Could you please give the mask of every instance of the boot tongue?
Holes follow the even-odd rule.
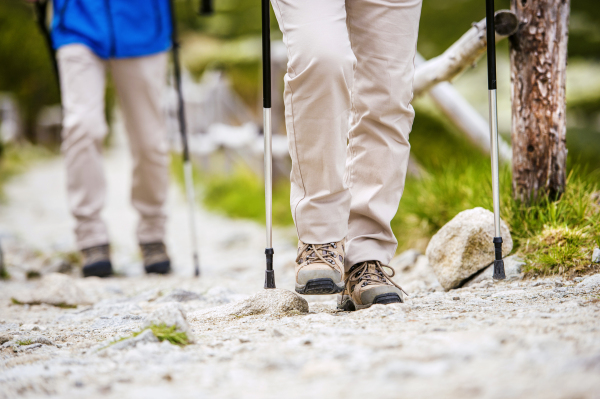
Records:
[[[380,270],[375,262],[369,262],[367,265],[367,269],[366,273],[370,278],[372,280],[380,281],[384,283],[388,283],[387,282],[385,278],[382,274]],[[372,284],[372,282],[369,283]]]

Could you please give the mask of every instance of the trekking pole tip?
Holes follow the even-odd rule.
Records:
[[[502,280],[506,278],[504,264],[502,257],[502,243],[503,241],[501,237],[494,237],[493,241],[495,248],[495,255],[493,275],[493,280]]]
[[[265,282],[264,287],[266,289],[276,289],[275,281],[275,277],[273,267],[273,257],[274,251],[272,248],[268,248],[265,250],[266,260]]]
[[[194,275],[195,277],[199,277],[200,275],[200,268],[198,256],[196,253],[194,256]]]

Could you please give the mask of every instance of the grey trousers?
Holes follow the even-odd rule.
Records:
[[[289,61],[285,81],[286,124],[292,161],[291,184],[291,207],[299,239],[304,242],[317,244],[347,239],[345,267],[367,260],[376,260],[388,264],[398,245],[389,223],[396,213],[404,187],[410,149],[409,136],[414,118],[414,111],[411,105],[415,55],[422,0],[271,0],[287,47]]]

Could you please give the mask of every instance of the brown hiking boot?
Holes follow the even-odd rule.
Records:
[[[89,277],[93,276],[98,277],[107,277],[113,274],[111,261],[110,260],[110,248],[108,244],[101,245],[87,248],[81,250],[83,257],[84,264],[83,269],[83,273],[84,277]]]
[[[354,265],[346,274],[344,292],[338,296],[338,308],[348,311],[352,311],[367,308],[374,304],[404,303],[403,293],[405,294],[404,290],[390,279],[395,275],[395,271],[391,266],[383,265],[378,261],[366,261]],[[393,274],[387,274],[383,268],[389,268]]]
[[[154,243],[140,244],[141,251],[142,251],[144,266],[146,273],[167,274],[170,272],[170,259],[167,253],[166,248],[163,242],[158,242]]]
[[[296,292],[306,295],[318,295],[333,294],[341,292],[345,286],[342,280],[344,268],[344,259],[345,253],[344,240],[337,242],[321,244],[306,244],[300,241],[298,247],[298,255],[296,261],[296,283],[295,288]]]

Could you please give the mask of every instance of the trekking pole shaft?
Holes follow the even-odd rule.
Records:
[[[270,41],[270,0],[261,0],[262,22],[262,57],[263,79],[263,121],[264,143],[264,169],[265,191],[266,231],[266,247],[265,252],[266,258],[265,289],[272,289],[276,288],[273,266],[273,256],[274,252],[272,242],[272,137],[271,114],[271,64]]]
[[[185,106],[183,96],[181,77],[181,69],[179,57],[179,45],[175,11],[174,0],[170,0],[170,6],[172,29],[172,37],[173,67],[174,71],[178,105],[178,119],[181,136],[183,155],[184,181],[189,212],[191,242],[193,263],[194,267],[194,275],[198,277],[200,273],[199,262],[199,253],[197,245],[197,235],[194,211],[195,195],[193,177],[193,169],[189,153],[189,148],[187,130],[187,125],[185,115]]]
[[[499,186],[499,156],[497,122],[497,97],[496,90],[489,90],[488,95],[491,142],[492,185],[493,197],[494,222],[495,232],[495,237],[501,237],[500,222],[500,209]]]
[[[493,279],[505,279],[505,274],[504,265],[502,257],[502,243],[500,219],[500,204],[499,161],[498,133],[497,118],[497,95],[495,43],[494,4],[494,0],[486,0],[486,20],[487,54],[488,92],[491,151],[492,187],[494,219],[494,228],[495,236],[493,240],[495,252]]]
[[[271,119],[271,108],[263,108],[264,128],[264,146],[265,150],[264,161],[265,189],[266,230],[266,240],[267,248],[272,248],[272,142]]]

